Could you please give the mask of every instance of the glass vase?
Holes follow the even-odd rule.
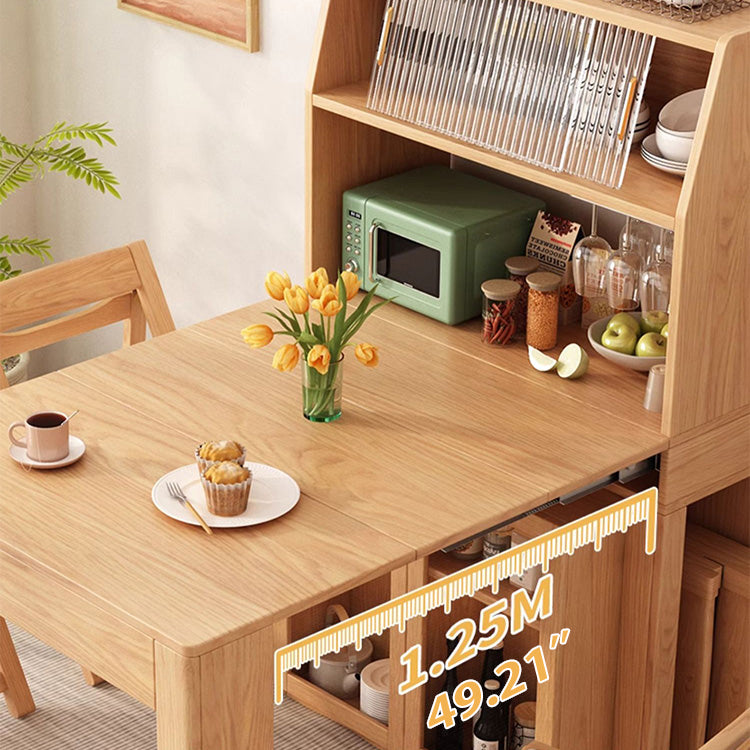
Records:
[[[312,367],[303,363],[302,372],[303,415],[311,422],[333,422],[341,417],[343,366],[343,356],[336,362],[330,364],[326,374],[322,374]]]

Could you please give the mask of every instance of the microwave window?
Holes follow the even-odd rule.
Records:
[[[381,276],[403,284],[437,298],[439,297],[440,279],[440,253],[436,250],[380,228],[377,239],[377,273]]]

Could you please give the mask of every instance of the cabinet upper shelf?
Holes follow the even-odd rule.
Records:
[[[531,181],[672,230],[682,185],[680,178],[659,171],[645,163],[637,152],[631,154],[623,184],[620,189],[607,188],[593,182],[560,173],[555,173],[499,154],[371,110],[366,107],[368,81],[356,83],[313,95],[313,106],[449,153]],[[587,4],[591,0],[577,0]]]
[[[734,12],[708,20],[691,23],[682,23],[679,19],[650,14],[636,8],[625,7],[609,0],[535,0],[535,2],[573,12],[599,20],[650,34],[657,37],[698,49],[713,52],[722,37],[732,32],[750,30],[750,8]]]

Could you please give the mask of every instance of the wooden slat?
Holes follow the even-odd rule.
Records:
[[[659,503],[663,513],[682,507],[744,479],[750,474],[750,411],[744,415],[684,442],[673,441],[662,459]]]
[[[740,716],[727,726],[708,742],[702,746],[701,750],[746,750],[750,745],[750,707],[740,715]]]
[[[722,569],[720,565],[697,555],[687,553],[684,560],[677,652],[675,672],[675,683],[670,746],[672,750],[697,750],[705,742],[710,688],[715,606],[721,581]]]
[[[137,288],[138,296],[151,332],[152,336],[158,336],[175,330],[175,325],[165,299],[161,285],[148,249],[145,242],[141,240],[128,245],[141,282]]]
[[[91,255],[73,259],[34,270],[4,282],[0,296],[0,329],[6,331],[43,320],[58,314],[130,292],[139,287],[141,282],[127,246]]]
[[[749,316],[747,291],[750,280],[750,256],[747,252],[746,238],[750,233],[750,214],[747,210],[746,189],[736,187],[750,185],[750,127],[746,113],[746,103],[750,98],[750,30],[719,43],[710,72],[702,110],[711,115],[702,118],[697,129],[694,150],[676,216],[674,263],[672,281],[670,332],[663,418],[664,432],[673,437],[748,405],[750,397],[747,381],[749,356],[745,322]]]
[[[362,81],[314,95],[312,101],[314,108],[334,113],[349,121],[356,121],[407,140],[517,176],[616,211],[668,228],[672,228],[682,185],[682,179],[651,168],[637,153],[631,155],[623,184],[620,189],[608,188],[584,179],[546,170],[467,143],[458,139],[378,113],[366,107],[368,81]],[[357,164],[367,165],[368,160],[359,156]],[[313,158],[320,161],[326,157],[317,153]],[[336,249],[340,249],[340,242],[336,242]],[[317,178],[312,186],[317,188]],[[335,220],[340,224],[338,215]]]
[[[0,356],[4,357],[39,348],[76,336],[87,331],[105,326],[125,319],[131,314],[131,300],[132,292],[128,294],[99,302],[81,311],[28,328],[10,333],[0,333]]]

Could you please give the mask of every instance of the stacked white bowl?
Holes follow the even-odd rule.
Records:
[[[684,93],[672,100],[663,107],[659,114],[656,130],[656,144],[661,155],[668,160],[681,164],[687,165],[692,147],[705,89],[699,89]]]
[[[647,133],[651,122],[651,116],[649,104],[644,100],[642,100],[637,120],[634,129],[632,143],[636,144],[643,140]]]

